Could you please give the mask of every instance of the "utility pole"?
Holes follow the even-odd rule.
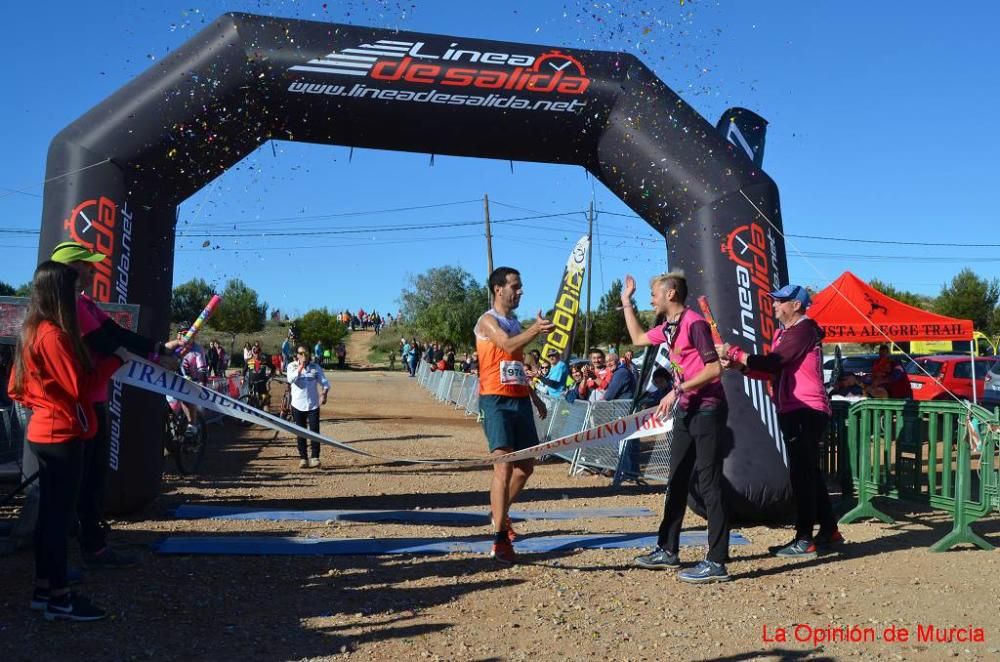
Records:
[[[486,282],[486,287],[488,295],[488,301],[492,306],[492,292],[489,283],[489,277],[493,271],[492,240],[490,224],[490,214],[489,209],[488,194],[484,194],[484,208],[485,230],[487,253],[487,260],[488,272]]]
[[[594,205],[592,200],[589,205],[588,218],[588,246],[586,270],[587,276],[586,317],[584,328],[584,353],[589,352],[590,346],[591,306],[591,285],[592,271],[593,233]]]

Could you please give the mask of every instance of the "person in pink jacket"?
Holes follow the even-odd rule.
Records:
[[[770,353],[750,354],[728,343],[716,346],[724,367],[738,369],[751,378],[770,380],[780,426],[788,456],[790,481],[796,505],[796,532],[793,542],[771,550],[779,557],[809,559],[817,557],[817,545],[822,547],[844,542],[837,528],[823,472],[819,465],[819,442],[830,419],[831,408],[823,380],[821,345],[824,333],[817,323],[805,314],[811,300],[804,286],[790,284],[770,294],[774,302],[774,314],[781,327],[775,334]],[[814,536],[814,527],[818,522],[820,531]]]

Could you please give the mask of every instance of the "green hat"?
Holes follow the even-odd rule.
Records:
[[[81,261],[98,263],[102,261],[107,257],[103,254],[89,250],[80,243],[73,241],[59,243],[54,249],[51,256],[51,260],[59,263],[66,264]]]

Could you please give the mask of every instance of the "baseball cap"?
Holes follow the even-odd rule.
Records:
[[[73,241],[67,241],[59,244],[54,248],[50,260],[64,264],[80,261],[97,263],[102,261],[107,257],[104,254],[92,251],[88,249],[80,243]]]
[[[552,349],[547,352],[546,356],[553,356],[553,355],[557,356],[561,355],[559,351],[555,349]]]
[[[811,300],[806,289],[799,285],[789,284],[775,291],[770,293],[771,298],[782,301],[796,300],[802,304],[803,309],[807,308],[810,304]]]

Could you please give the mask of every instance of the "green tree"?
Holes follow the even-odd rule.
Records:
[[[931,309],[933,302],[932,298],[904,290],[899,289],[889,284],[873,278],[869,283],[870,286],[889,297],[897,300],[912,306],[927,310]]]
[[[15,296],[24,297],[30,296],[31,290],[31,282],[29,281],[17,287],[15,291]]]
[[[213,288],[204,280],[200,278],[195,278],[174,288],[171,301],[171,321],[175,323],[183,322],[192,323],[200,314],[214,293]]]
[[[222,294],[222,301],[208,322],[209,326],[222,332],[232,335],[234,339],[237,333],[251,333],[259,331],[263,328],[268,307],[266,303],[260,303],[256,292],[239,279],[231,279]]]
[[[489,305],[486,291],[469,273],[457,266],[447,266],[430,269],[424,273],[411,278],[410,287],[402,290],[400,298],[402,316],[424,339],[454,344],[457,348],[470,346],[472,342],[472,330],[478,318]]]
[[[608,291],[602,296],[597,309],[593,316],[593,326],[591,340],[592,345],[613,345],[617,347],[624,343],[630,343],[631,339],[621,309],[621,296],[623,289],[623,282],[619,279],[615,279],[611,284]],[[631,302],[634,308],[638,309],[633,295]]]
[[[15,296],[16,290],[14,287],[6,283],[7,282],[0,281],[0,296]]]
[[[347,333],[347,327],[325,308],[321,309],[314,309],[307,312],[295,322],[298,335],[297,341],[311,351],[317,340],[321,342],[325,348],[330,349],[342,340]]]
[[[935,312],[957,318],[971,320],[976,330],[990,330],[995,319],[994,312],[1000,299],[1000,282],[996,277],[989,281],[976,275],[971,269],[965,268],[952,279],[951,283],[943,286],[936,301]]]

